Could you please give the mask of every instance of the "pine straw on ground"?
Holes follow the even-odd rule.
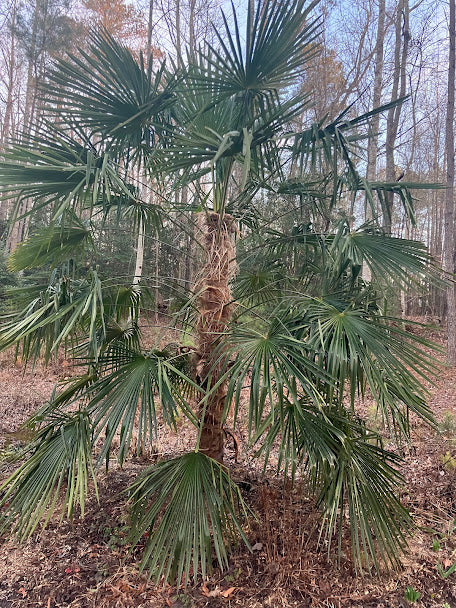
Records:
[[[240,547],[234,550],[229,571],[222,573],[216,568],[208,581],[186,589],[156,587],[138,572],[139,549],[129,556],[126,541],[128,513],[120,494],[144,467],[157,457],[151,453],[142,460],[132,459],[123,470],[115,469],[100,479],[100,506],[93,498],[88,501],[86,518],[62,523],[54,520],[42,534],[19,546],[7,539],[0,548],[0,608],[65,607],[96,608],[200,608],[204,607],[257,608],[263,607],[292,608],[321,607],[332,608],[397,608],[409,606],[420,608],[456,608],[456,572],[444,578],[438,571],[438,563],[446,572],[456,560],[456,380],[453,370],[442,367],[430,403],[438,421],[444,421],[440,435],[420,422],[414,427],[412,447],[406,450],[403,470],[406,480],[402,498],[413,514],[418,528],[410,543],[410,549],[399,572],[360,577],[355,575],[346,545],[340,566],[328,560],[324,546],[317,550],[318,520],[312,501],[298,488],[284,487],[279,478],[263,479],[247,452],[242,453],[242,467],[232,462],[233,476],[240,484],[245,498],[258,518],[249,531],[253,553]],[[56,381],[72,373],[64,358],[46,370],[37,365],[33,371],[24,371],[21,366],[4,357],[0,361],[0,447],[6,448],[22,437],[14,434],[27,416],[48,398]],[[182,433],[162,434],[152,451],[166,456],[192,446],[192,438]],[[412,604],[403,597],[408,586],[421,594],[419,600]],[[432,338],[442,340],[437,332]]]

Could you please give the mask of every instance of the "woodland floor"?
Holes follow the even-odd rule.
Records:
[[[241,547],[232,554],[230,570],[222,573],[216,569],[208,581],[186,589],[156,587],[138,572],[139,553],[127,556],[128,548],[125,544],[127,512],[120,494],[143,467],[158,458],[184,450],[192,445],[192,437],[185,431],[178,434],[163,431],[149,454],[141,460],[133,458],[123,470],[115,469],[102,477],[99,484],[100,504],[90,499],[84,520],[61,523],[52,520],[41,536],[35,535],[22,546],[6,539],[0,547],[0,608],[114,607],[187,608],[218,607],[241,608],[275,607],[280,608],[331,607],[396,608],[410,606],[433,608],[456,608],[456,572],[445,577],[437,569],[438,564],[447,572],[456,561],[456,377],[453,371],[442,365],[429,401],[436,418],[441,424],[439,433],[420,422],[414,427],[412,447],[406,449],[403,471],[406,480],[401,497],[413,514],[417,527],[400,571],[363,577],[356,576],[347,553],[339,566],[328,561],[325,549],[317,550],[318,520],[312,502],[298,489],[284,488],[280,479],[268,476],[268,483],[261,477],[259,468],[241,440],[239,463],[235,463],[231,453],[233,476],[241,485],[246,500],[257,516],[258,522],[252,524],[248,535],[254,550],[252,554]],[[49,397],[56,382],[71,374],[71,367],[63,359],[44,370],[39,364],[31,372],[8,356],[2,356],[0,367],[0,477],[4,479],[11,467],[4,456],[26,438],[17,430],[30,414]],[[406,600],[404,594],[408,586],[422,594],[414,604]],[[426,335],[438,343],[444,341],[441,331],[428,330]],[[373,418],[373,407],[366,403],[366,415]]]

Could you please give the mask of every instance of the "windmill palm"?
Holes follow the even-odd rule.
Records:
[[[214,555],[222,568],[228,563],[227,544],[232,535],[244,537],[241,520],[248,515],[240,492],[224,464],[224,424],[232,405],[237,422],[242,394],[248,393],[248,433],[260,456],[270,459],[273,446],[278,446],[278,470],[310,477],[315,487],[329,543],[340,534],[348,511],[356,565],[397,560],[397,551],[404,548],[409,515],[396,498],[398,459],[354,412],[355,395],[371,390],[386,422],[398,436],[408,436],[410,410],[431,422],[419,378],[425,379],[434,372],[431,359],[417,347],[421,340],[407,334],[382,309],[377,288],[386,273],[399,284],[433,276],[431,261],[421,244],[385,236],[371,225],[353,230],[345,220],[330,224],[338,201],[362,194],[370,201],[389,185],[368,183],[359,177],[352,155],[359,152],[362,128],[373,113],[348,121],[346,113],[330,124],[318,124],[296,132],[292,126],[308,105],[306,97],[293,95],[293,84],[310,57],[319,22],[313,16],[316,3],[263,1],[248,19],[244,45],[236,17],[214,46],[207,45],[183,67],[169,72],[163,65],[156,74],[103,31],[92,34],[90,52],[59,62],[45,91],[49,101],[48,120],[33,140],[11,147],[0,164],[3,197],[34,199],[33,213],[48,213],[51,226],[38,230],[11,255],[11,268],[51,267],[49,282],[22,294],[24,307],[4,322],[0,334],[2,349],[22,342],[27,357],[50,356],[63,344],[70,344],[87,363],[87,371],[55,395],[33,420],[42,428],[25,455],[31,455],[5,483],[3,530],[13,524],[22,538],[33,532],[47,509],[47,519],[55,508],[58,490],[67,478],[66,509],[70,515],[79,502],[81,509],[96,467],[109,460],[115,435],[120,432],[119,462],[123,463],[132,444],[135,419],[139,419],[139,445],[153,438],[159,415],[172,427],[182,414],[198,429],[195,451],[158,464],[143,473],[131,488],[133,544],[148,532],[143,564],[157,579],[206,574]],[[176,189],[190,187],[196,201],[183,210],[198,215],[197,239],[205,259],[186,308],[185,327],[191,325],[195,342],[192,358],[178,349],[143,349],[135,320],[144,294],[128,285],[115,284],[82,263],[96,243],[93,220],[100,209],[132,215],[139,230],[160,230],[160,224],[173,216],[174,208],[162,199],[153,206],[143,199],[133,176],[141,168],[143,181]],[[287,195],[290,206],[285,224],[261,203],[260,191],[276,201]],[[411,212],[408,184],[394,185]],[[364,262],[371,267],[373,283],[363,281],[360,271]],[[70,436],[72,449],[62,450],[63,439]],[[323,216],[326,232],[313,229]]]

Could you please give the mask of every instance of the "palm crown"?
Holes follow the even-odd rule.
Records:
[[[205,575],[214,554],[222,567],[226,565],[229,538],[244,535],[241,522],[248,514],[240,492],[224,464],[224,425],[232,407],[235,424],[244,414],[240,396],[248,394],[247,433],[266,463],[275,451],[277,468],[285,474],[308,476],[316,493],[328,541],[341,536],[345,518],[349,517],[355,561],[360,568],[380,558],[394,563],[411,521],[395,495],[402,478],[395,468],[398,460],[354,411],[355,395],[371,391],[383,418],[397,437],[408,435],[410,410],[432,422],[418,378],[427,379],[433,372],[432,360],[418,348],[421,339],[410,335],[383,310],[377,287],[386,277],[402,286],[424,276],[435,279],[431,262],[422,244],[385,236],[374,222],[353,230],[345,217],[333,222],[337,204],[363,195],[369,204],[393,187],[411,214],[410,184],[367,183],[358,173],[356,161],[370,113],[350,120],[345,112],[334,123],[299,126],[309,101],[292,90],[311,53],[319,22],[313,16],[316,2],[260,1],[252,24],[248,19],[244,44],[237,20],[218,39],[218,45],[203,48],[174,70],[135,57],[103,31],[93,32],[89,50],[59,62],[43,92],[48,102],[45,122],[25,143],[10,146],[0,164],[2,197],[33,201],[32,218],[40,214],[50,220],[12,253],[9,266],[15,270],[44,267],[49,270],[48,282],[21,292],[22,309],[5,319],[0,334],[2,349],[21,342],[27,358],[50,357],[64,343],[86,361],[87,371],[56,394],[33,419],[40,429],[25,451],[27,458],[3,485],[4,529],[11,525],[23,539],[51,516],[60,489],[66,488],[64,505],[69,516],[96,484],[96,467],[109,459],[115,436],[120,434],[118,461],[125,461],[138,424],[137,447],[153,439],[159,415],[172,427],[182,414],[198,429],[196,451],[163,461],[144,472],[131,488],[133,545],[149,532],[142,564],[158,579],[171,576],[187,580],[191,572]],[[203,268],[174,321],[192,332],[192,354],[177,348],[142,348],[137,316],[147,297],[146,280],[138,288],[131,279],[120,284],[84,263],[97,246],[95,224],[100,213],[132,216],[135,230],[157,232],[176,216],[169,190],[192,192],[177,210],[197,218],[193,234],[200,247]],[[362,280],[362,265],[370,266],[372,282]]]

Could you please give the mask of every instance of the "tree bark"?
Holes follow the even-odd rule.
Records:
[[[454,259],[455,249],[454,195],[455,152],[454,145],[454,122],[455,100],[455,39],[456,35],[455,14],[455,0],[449,0],[449,42],[448,95],[446,119],[445,140],[445,147],[447,168],[446,181],[444,230],[445,234],[443,262],[444,270],[448,273],[453,274],[455,269]],[[447,314],[448,336],[448,350],[447,357],[448,365],[456,366],[456,298],[455,287],[452,282],[447,289]]]
[[[375,53],[374,81],[372,107],[375,108],[380,107],[383,81],[383,63],[385,27],[385,15],[386,13],[385,0],[379,0],[379,6]],[[370,131],[368,145],[368,156],[366,177],[368,181],[374,181],[376,177],[378,146],[378,135],[379,131],[380,115],[378,114],[372,118],[370,125]]]
[[[144,240],[145,236],[142,218],[139,223],[136,250],[136,255],[135,270],[133,280],[133,286],[136,290],[140,290],[139,286],[142,278],[143,267],[144,253]]]
[[[16,38],[14,28],[15,28],[17,9],[17,0],[14,0],[11,16],[11,40],[9,54],[9,60],[7,72],[7,95],[5,107],[4,116],[1,133],[1,143],[3,147],[10,137],[12,129],[11,129],[13,114],[13,109],[14,101],[13,96],[16,65]],[[10,206],[5,200],[0,202],[0,236],[3,236],[4,227],[10,211]]]
[[[25,101],[23,125],[24,127],[24,133],[29,133],[33,118],[33,109],[35,105],[37,78],[37,67],[38,61],[37,42],[39,18],[41,10],[41,0],[36,0],[34,10],[34,15],[32,29],[30,52],[27,74],[26,97]]]
[[[393,83],[392,88],[391,101],[395,101],[406,94],[406,63],[410,38],[409,25],[409,5],[408,0],[398,0],[395,24],[395,39],[394,60]],[[401,105],[392,108],[388,111],[387,122],[386,142],[385,146],[386,158],[386,181],[391,183],[396,181],[395,164],[394,153],[395,149],[401,111]],[[386,201],[386,207],[383,211],[383,219],[384,229],[387,234],[391,234],[392,230],[394,195],[392,192],[387,192],[385,197]]]
[[[148,62],[153,60],[152,36],[153,26],[153,16],[154,0],[149,0],[148,28],[147,33],[147,58]]]
[[[180,0],[176,0],[176,20],[175,24],[176,30],[176,44],[177,62],[178,66],[182,67],[182,51],[181,34],[182,36],[181,29],[181,7]]]
[[[386,8],[385,4],[386,0],[379,0],[379,7],[375,51],[374,81],[372,105],[373,109],[379,107],[381,103],[381,99],[383,80],[384,47],[385,25]],[[368,182],[376,181],[378,146],[378,136],[380,125],[380,115],[378,114],[372,118],[369,128],[369,136],[367,152],[367,164],[366,177]],[[369,203],[366,197],[365,204],[365,221],[367,221],[376,215],[375,209],[369,209]],[[362,273],[364,279],[370,282],[372,277],[370,268],[364,261]]]
[[[250,35],[252,35],[255,15],[255,0],[248,0],[248,12],[250,23]]]
[[[9,56],[9,62],[7,76],[7,96],[5,108],[4,117],[2,128],[2,143],[5,143],[9,136],[13,113],[13,97],[14,81],[16,65],[16,38],[14,28],[15,28],[17,8],[17,0],[14,0],[11,17],[11,40]]]
[[[31,130],[36,108],[37,80],[38,70],[39,52],[37,48],[38,29],[43,0],[36,0],[34,7],[30,52],[27,73],[26,95],[23,119],[23,130],[22,137],[27,138]],[[6,247],[7,252],[13,252],[17,245],[26,238],[28,232],[29,222],[29,216],[15,221],[11,228],[7,238]],[[32,207],[32,201],[25,198],[16,210],[15,217],[19,217],[24,214],[28,213]]]
[[[192,57],[193,57],[196,50],[195,22],[196,18],[195,12],[196,4],[196,0],[190,0],[189,24],[189,50]]]

